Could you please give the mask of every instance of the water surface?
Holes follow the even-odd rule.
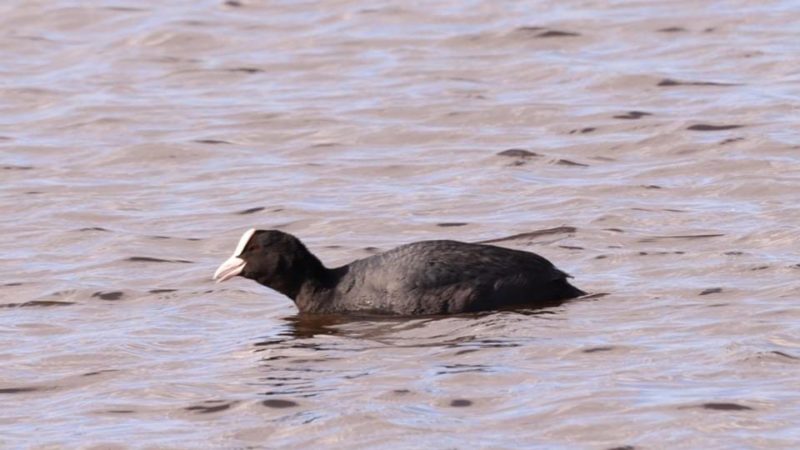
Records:
[[[0,349],[0,446],[11,448],[400,448],[798,448],[800,416],[800,258],[798,248],[800,162],[796,25],[800,17],[795,1],[676,1],[408,2],[154,1],[85,3],[67,0],[18,1],[0,4]],[[299,317],[290,301],[245,279],[215,286],[209,278],[245,229],[256,226],[295,233],[330,266],[409,242],[437,238],[482,241],[541,253],[575,276],[576,286],[602,295],[543,310],[404,320]]]

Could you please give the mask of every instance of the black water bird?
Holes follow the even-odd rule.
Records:
[[[345,313],[411,315],[437,315],[489,310],[511,307],[540,307],[558,304],[586,293],[568,283],[569,276],[543,257],[533,253],[489,245],[446,240],[424,241],[403,245],[383,253],[357,260],[337,268],[327,268],[293,235],[276,230],[260,230],[250,229],[243,234],[232,256],[219,267],[213,277],[219,283],[239,275],[254,280],[291,298],[301,313]]]

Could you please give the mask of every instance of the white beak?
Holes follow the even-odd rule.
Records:
[[[218,283],[223,282],[240,274],[243,270],[247,262],[236,256],[231,256],[230,258],[221,264],[212,277]]]
[[[251,228],[242,235],[232,256],[227,260],[221,264],[214,274],[213,279],[220,283],[240,274],[243,270],[246,264],[246,263],[243,259],[239,257],[243,252],[247,244],[254,234],[255,234],[256,230]]]

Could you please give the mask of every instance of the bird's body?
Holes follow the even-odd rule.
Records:
[[[544,258],[533,253],[487,245],[445,240],[419,242],[403,245],[383,253],[357,260],[345,266],[328,269],[295,237],[279,231],[251,231],[240,239],[240,252],[220,267],[215,277],[224,280],[238,274],[253,279],[292,298],[301,312],[316,313],[348,313],[414,315],[448,314],[496,309],[512,306],[542,307],[585,294],[567,282],[569,276]],[[243,268],[232,276],[225,265],[235,258]]]

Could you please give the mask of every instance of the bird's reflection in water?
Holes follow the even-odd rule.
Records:
[[[532,339],[537,339],[534,331],[540,328],[530,321],[563,320],[566,310],[559,304],[537,309],[517,309],[442,316],[410,317],[301,314],[284,317],[279,327],[253,344],[253,352],[260,356],[259,364],[265,371],[253,384],[262,396],[302,403],[303,398],[315,397],[336,389],[332,386],[347,380],[370,376],[383,361],[380,355],[387,351],[395,355],[392,364],[402,364],[405,360],[415,368],[423,360],[431,361],[436,374],[450,374],[468,371],[487,372],[494,370],[490,364],[470,364],[454,363],[453,359],[473,352],[530,345]],[[532,334],[518,330],[532,330]]]
[[[313,338],[318,335],[337,335],[341,334],[341,329],[336,326],[359,320],[356,318],[343,315],[332,315],[299,314],[283,318],[285,328],[280,335],[289,336],[298,339],[304,339]]]
[[[280,333],[283,337],[298,339],[309,339],[321,336],[338,336],[369,340],[396,333],[425,327],[432,322],[446,318],[463,317],[470,315],[448,316],[406,317],[379,315],[330,315],[298,314],[283,318],[286,327]]]
[[[397,325],[414,326],[420,327],[430,319],[411,319],[392,316],[365,316],[330,314],[298,314],[282,318],[282,327],[274,334],[262,338],[254,344],[257,353],[265,348],[312,348],[319,349],[332,345],[333,341],[329,339],[318,339],[322,337],[330,337],[334,336],[361,339],[366,343],[372,336],[391,333],[398,330]]]
[[[401,333],[407,335],[409,331],[424,328],[436,327],[439,322],[448,322],[447,326],[442,326],[443,338],[439,345],[451,344],[453,322],[457,320],[460,326],[456,327],[463,331],[464,326],[469,327],[473,325],[472,320],[480,320],[484,323],[493,319],[507,321],[510,315],[537,317],[543,319],[556,318],[564,311],[558,307],[572,301],[594,300],[607,294],[593,294],[576,299],[554,301],[547,305],[539,308],[505,308],[499,310],[449,315],[429,316],[356,315],[350,314],[297,314],[283,318],[284,325],[277,335],[255,344],[258,348],[271,344],[289,344],[293,340],[308,340],[320,336],[337,336],[376,341],[382,341],[382,337],[396,336]],[[425,333],[430,340],[430,333]]]

